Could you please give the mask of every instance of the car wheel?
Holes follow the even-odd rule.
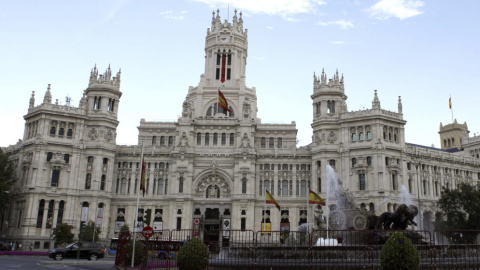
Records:
[[[97,261],[98,257],[98,255],[96,254],[90,254],[89,258],[88,259],[92,261]]]
[[[160,253],[158,256],[159,259],[166,259],[166,254],[164,253]]]
[[[64,256],[63,255],[62,253],[56,253],[54,259],[58,261],[62,260]]]

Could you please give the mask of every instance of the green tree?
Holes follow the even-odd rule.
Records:
[[[3,213],[10,203],[11,199],[10,188],[14,184],[15,180],[15,173],[13,163],[8,160],[8,155],[4,153],[3,149],[0,148],[0,212]]]
[[[120,233],[125,232],[130,232],[130,230],[129,226],[125,224],[126,225],[123,225],[120,229]]]
[[[99,237],[98,237],[101,232],[100,227],[96,227],[95,229],[95,224],[93,221],[89,221],[83,228],[81,232],[81,240],[84,241],[91,241],[93,240],[94,242],[98,241]],[[93,234],[95,230],[95,239],[93,239]]]
[[[477,187],[471,185],[466,183],[461,183],[457,189],[448,189],[444,188],[441,197],[437,203],[445,220],[437,221],[435,224],[435,228],[441,230],[456,230],[457,232],[445,232],[445,233],[454,243],[471,243],[475,240],[478,233],[474,232],[459,232],[457,231],[466,230],[480,230],[480,192]]]
[[[185,245],[180,248],[177,257],[177,264],[179,269],[184,270],[201,270],[205,269],[208,261],[208,251],[207,247],[200,239],[196,238],[192,238],[192,239],[188,241]]]
[[[53,229],[52,234],[54,240],[57,245],[65,243],[72,243],[73,241],[74,235],[72,232],[73,226],[69,225],[66,223],[62,223],[57,226],[57,227]]]

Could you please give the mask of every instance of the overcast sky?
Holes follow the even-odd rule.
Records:
[[[204,70],[204,48],[206,32],[211,24],[212,11],[219,8],[222,21],[233,16],[234,9],[243,12],[244,27],[248,29],[249,45],[246,74],[247,87],[257,87],[259,117],[265,123],[297,123],[299,146],[311,143],[312,99],[313,72],[319,74],[324,67],[329,79],[337,69],[344,75],[348,110],[370,109],[376,88],[383,109],[397,111],[398,96],[402,96],[407,142],[439,147],[439,124],[452,123],[452,113],[447,104],[451,94],[453,106],[453,116],[460,123],[467,122],[471,136],[480,131],[479,113],[480,91],[480,1],[344,0],[177,0],[167,1],[139,0],[25,1],[0,1],[0,92],[0,120],[3,131],[0,136],[0,147],[13,144],[23,137],[24,120],[32,90],[36,92],[36,106],[42,102],[48,84],[52,84],[52,97],[64,105],[67,95],[76,107],[87,85],[91,68],[96,64],[102,74],[110,63],[113,73],[122,68],[122,77],[117,144],[136,144],[140,119],[144,118],[148,121],[175,121],[180,116],[188,87],[197,85]]]

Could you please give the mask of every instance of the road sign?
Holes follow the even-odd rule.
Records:
[[[147,226],[145,227],[144,227],[142,231],[142,235],[147,239],[149,239],[152,235],[153,237],[154,232],[152,227],[148,226]]]

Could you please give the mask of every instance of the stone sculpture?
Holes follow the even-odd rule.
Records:
[[[413,205],[408,206],[402,203],[395,211],[394,213],[386,212],[382,213],[378,219],[376,228],[378,229],[391,230],[389,229],[396,230],[405,230],[409,225],[413,225],[418,226],[413,220],[418,214],[418,208]]]

